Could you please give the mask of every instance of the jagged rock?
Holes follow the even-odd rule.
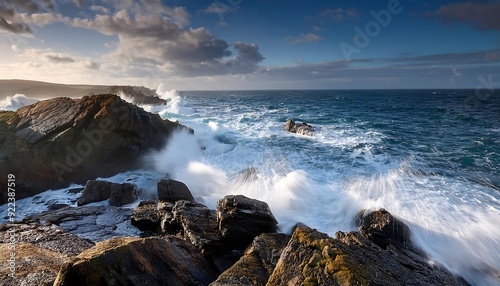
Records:
[[[205,205],[193,202],[185,201],[177,201],[172,210],[173,218],[182,229],[183,236],[201,250],[203,254],[208,254],[213,250],[221,247],[221,237],[218,233],[216,216],[215,212],[208,209]]]
[[[134,285],[207,285],[215,279],[216,275],[212,268],[194,246],[176,237],[169,237],[165,238],[117,238],[99,243],[94,247],[83,252],[63,265],[53,286],[75,286]]]
[[[410,240],[411,234],[408,226],[393,216],[386,209],[380,209],[380,210],[371,212],[366,215],[366,211],[361,211],[357,217],[357,223],[360,227],[359,231],[365,236],[384,249],[390,244],[411,244]]]
[[[118,184],[105,181],[93,180],[89,180],[86,184],[81,197],[78,200],[77,204],[81,206],[89,203],[101,201],[109,199],[109,204],[113,206],[122,206],[134,202],[137,198],[137,191],[134,185],[129,183]]]
[[[181,228],[178,223],[178,222],[173,219],[173,215],[172,210],[175,205],[174,203],[163,201],[159,201],[157,205],[157,211],[158,217],[160,220],[160,225],[161,233],[164,234],[175,234],[179,232]]]
[[[314,128],[314,127],[304,122],[302,123],[297,123],[292,119],[288,119],[285,124],[283,129],[289,132],[298,134],[303,135],[313,136]]]
[[[102,94],[89,97],[85,96],[79,99],[57,98],[45,100],[21,108],[16,111],[0,111],[0,169],[16,175],[16,199],[22,199],[50,189],[56,189],[69,186],[72,182],[80,184],[97,177],[108,177],[117,173],[140,167],[142,163],[139,156],[153,150],[158,150],[164,146],[166,138],[175,130],[187,128],[178,123],[162,119],[159,115],[150,113],[111,94]],[[0,185],[7,186],[7,176],[1,176]],[[5,192],[0,192],[1,203],[6,202]]]
[[[194,199],[190,191],[187,186],[183,183],[179,181],[168,179],[163,179],[158,181],[157,185],[158,199],[161,201],[173,202],[174,203],[179,200],[194,201]]]
[[[221,274],[210,286],[248,285],[266,285],[266,284],[276,265],[284,248],[287,244],[290,238],[290,235],[274,233],[275,234],[262,234],[256,237],[251,244],[246,250],[243,257],[242,257],[232,266]]]
[[[66,260],[93,246],[93,244],[56,226],[43,226],[36,224],[4,224],[0,226],[0,255],[3,259],[0,263],[0,278],[1,284],[6,286],[31,285],[52,285],[60,268]],[[7,260],[14,250],[15,256],[15,278],[10,276],[9,261]],[[11,249],[9,242],[12,236],[16,239],[15,249]]]
[[[155,232],[160,228],[160,223],[156,206],[156,202],[152,201],[143,201],[135,208],[131,218],[131,224],[138,228],[139,230],[144,231],[148,231]]]
[[[256,236],[262,233],[269,233],[276,232],[277,228],[277,222],[272,213],[267,203],[245,197],[241,195],[229,195],[218,201],[217,206],[217,222],[219,231],[224,239],[229,243],[237,247],[246,248]]]
[[[455,277],[446,271],[428,263],[427,259],[418,252],[411,249],[397,248],[390,244],[385,250],[358,232],[345,233],[338,232],[335,239],[308,227],[296,227],[291,239],[285,248],[269,280],[267,285],[451,285],[469,285],[463,280]]]
[[[144,87],[130,86],[112,86],[110,90],[110,94],[115,94],[119,96],[124,96],[131,100],[134,104],[149,105],[166,105],[167,101],[154,95],[155,91],[148,89]]]

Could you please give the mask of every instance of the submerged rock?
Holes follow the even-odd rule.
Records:
[[[93,244],[56,226],[44,226],[37,224],[5,224],[0,226],[0,255],[3,259],[0,263],[0,278],[1,284],[7,286],[30,285],[52,285],[56,278],[58,271],[65,261],[75,256],[84,250],[93,246]],[[10,272],[8,259],[14,251],[15,255],[15,278],[9,276]],[[11,248],[9,242],[12,236],[16,240],[15,248]]]
[[[82,183],[97,177],[106,177],[141,166],[140,156],[152,150],[159,149],[165,145],[166,139],[174,130],[187,128],[178,123],[162,119],[159,115],[150,113],[111,94],[103,94],[92,96],[85,96],[79,99],[63,98],[55,98],[41,101],[14,111],[0,111],[0,170],[7,170],[16,176],[16,199],[21,199],[51,189],[66,187],[73,183]],[[7,176],[1,176],[0,185],[7,186]],[[1,203],[7,202],[3,191],[0,195]]]
[[[284,130],[294,133],[302,135],[313,136],[314,128],[314,127],[304,122],[302,123],[297,123],[292,119],[288,119],[285,124],[284,126]]]
[[[99,243],[94,247],[83,252],[63,265],[53,286],[88,286],[121,285],[184,285],[188,286],[195,285],[207,285],[216,278],[216,274],[210,265],[196,248],[185,241],[176,237],[158,238],[117,238]]]
[[[224,239],[230,244],[244,248],[249,245],[254,238],[262,233],[272,233],[277,231],[277,221],[273,215],[267,203],[245,197],[241,195],[229,195],[218,201],[217,206],[217,222],[219,231]]]

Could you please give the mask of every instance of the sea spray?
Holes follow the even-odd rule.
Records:
[[[412,241],[428,255],[431,263],[443,265],[455,274],[463,276],[468,280],[478,284],[491,285],[497,285],[495,279],[500,278],[500,243],[498,239],[500,235],[500,213],[493,208],[485,206],[478,208],[471,207],[464,198],[457,197],[453,184],[448,183],[449,189],[442,189],[443,180],[448,180],[435,174],[426,173],[420,170],[418,164],[414,164],[411,157],[401,163],[399,167],[384,174],[380,174],[365,178],[357,178],[348,182],[345,187],[347,193],[357,205],[367,210],[386,209],[409,225],[412,235]]]
[[[0,110],[5,110],[14,111],[21,107],[29,105],[34,103],[38,101],[38,99],[30,98],[23,94],[16,94],[13,96],[9,96],[6,98],[2,100],[0,100]]]

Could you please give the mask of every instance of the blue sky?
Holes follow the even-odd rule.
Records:
[[[15,78],[65,83],[146,85],[153,88],[162,83],[173,89],[312,89],[393,88],[475,88],[487,82],[490,87],[500,87],[500,0],[472,1],[428,1],[406,0],[360,1],[265,1],[261,0],[171,1],[148,0],[138,1],[124,0],[5,0],[0,5],[0,79]]]

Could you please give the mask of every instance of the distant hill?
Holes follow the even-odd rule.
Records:
[[[43,98],[66,97],[80,97],[85,95],[110,93],[113,87],[112,86],[96,85],[63,84],[52,83],[26,80],[0,80],[0,100],[4,99],[9,96],[13,96],[16,94],[23,94],[31,98]],[[134,89],[143,93],[146,95],[154,95],[155,91],[142,87],[134,87]]]

